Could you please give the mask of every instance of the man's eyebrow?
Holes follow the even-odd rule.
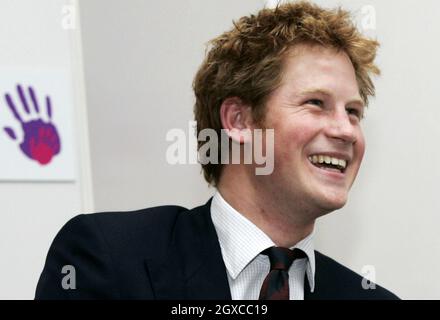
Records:
[[[300,92],[298,95],[300,97],[312,94],[320,94],[326,96],[333,96],[331,92],[324,89],[318,88],[312,88]],[[360,104],[363,108],[365,105],[365,104],[363,100],[359,97],[355,97],[351,99],[346,103],[349,104],[357,103]]]
[[[328,91],[324,89],[314,88],[310,89],[309,89],[302,91],[297,95],[302,96],[303,96],[311,94],[319,94],[328,96],[332,96],[332,94]]]

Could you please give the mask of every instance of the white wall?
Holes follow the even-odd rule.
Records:
[[[10,183],[0,182],[0,299],[32,299],[34,296],[36,284],[43,267],[48,248],[58,230],[71,217],[81,212],[93,210],[87,146],[87,131],[83,89],[80,45],[78,40],[79,30],[66,30],[62,28],[63,6],[71,2],[60,0],[1,0],[0,5],[0,67],[15,67],[45,69],[63,69],[68,71],[71,76],[76,118],[74,119],[77,157],[76,159],[78,180],[74,183],[30,183],[22,182]]]

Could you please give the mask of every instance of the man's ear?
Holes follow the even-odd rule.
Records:
[[[237,143],[241,144],[251,142],[252,137],[251,135],[251,131],[253,128],[253,124],[252,111],[250,106],[243,103],[241,99],[237,97],[227,97],[223,102],[220,109],[220,117],[223,128],[231,139]]]

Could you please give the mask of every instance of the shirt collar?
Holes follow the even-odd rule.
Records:
[[[211,205],[211,215],[219,240],[225,265],[230,276],[235,279],[248,264],[264,250],[275,245],[271,239],[260,229],[226,202],[218,190],[214,196]],[[313,240],[314,231],[312,233],[292,247],[291,249],[298,248],[305,252],[308,258],[307,261],[306,272],[311,292],[314,292],[315,258]]]

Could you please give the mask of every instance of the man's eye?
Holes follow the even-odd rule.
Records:
[[[351,115],[352,115],[356,116],[359,120],[362,119],[362,115],[360,111],[358,109],[352,108],[348,108],[346,109],[348,114]]]
[[[322,107],[323,105],[323,101],[319,99],[311,99],[307,101],[306,100],[306,104],[311,104],[316,105]]]

